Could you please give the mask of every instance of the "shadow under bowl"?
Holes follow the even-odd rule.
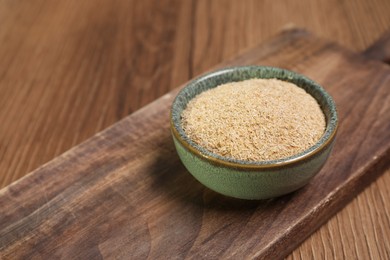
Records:
[[[318,84],[304,76],[294,72],[279,68],[260,66],[243,66],[226,68],[203,75],[187,84],[178,94],[173,102],[171,112],[171,130],[175,146],[179,156],[184,165],[195,178],[210,189],[227,196],[243,199],[265,199],[280,196],[296,190],[307,184],[312,177],[318,173],[326,161],[332,149],[337,129],[338,121],[335,103],[329,94]],[[267,79],[274,78],[293,83],[302,88],[317,100],[325,116],[326,122],[326,128],[324,134],[316,144],[301,153],[283,159],[255,162],[232,159],[211,152],[192,141],[183,130],[181,122],[181,113],[186,108],[189,101],[202,92],[226,83],[247,80],[253,78],[260,78]]]

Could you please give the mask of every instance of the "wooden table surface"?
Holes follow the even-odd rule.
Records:
[[[260,43],[277,32],[288,23],[303,27],[322,37],[331,39],[355,51],[361,51],[365,49],[390,27],[390,1],[385,0],[327,1],[178,1],[49,1],[45,0],[25,1],[0,1],[0,123],[0,188],[7,185],[101,130],[214,65]],[[390,175],[388,171],[322,227],[290,255],[291,259],[311,258],[380,259],[390,258]]]

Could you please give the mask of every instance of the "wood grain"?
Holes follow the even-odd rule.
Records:
[[[337,140],[332,157],[323,169],[308,186],[290,195],[267,201],[241,201],[226,198],[208,190],[196,182],[181,165],[174,150],[169,131],[168,110],[177,89],[173,91],[38,169],[25,178],[0,191],[0,205],[5,211],[0,220],[0,238],[1,252],[4,258],[16,257],[25,258],[50,256],[75,258],[114,257],[126,257],[130,251],[133,258],[147,257],[230,258],[257,257],[266,259],[283,257],[287,254],[385,169],[389,168],[390,144],[390,96],[388,91],[390,69],[382,64],[352,53],[336,45],[314,37],[304,31],[292,30],[223,65],[242,64],[264,64],[288,68],[305,74],[323,84],[333,96],[338,106],[341,122]]]
[[[362,53],[369,58],[373,59],[380,60],[390,65],[390,30],[384,33],[383,33],[381,37]]]
[[[388,184],[390,180],[390,170],[388,170],[364,191],[360,194],[346,207],[332,218],[295,250],[287,259],[386,259],[390,259],[390,242],[389,238],[390,222],[390,203],[387,197],[390,191]]]
[[[354,50],[362,50],[374,41],[381,33],[390,28],[390,2],[385,0],[340,1],[336,0],[310,1],[306,0],[284,1],[179,1],[175,0],[115,1],[49,1],[45,0],[23,1],[3,0],[0,4],[0,43],[0,122],[0,186],[3,187],[127,115],[133,112],[196,75],[203,72],[218,63],[260,43],[275,33],[287,23],[294,23],[315,32],[320,36],[330,38]]]
[[[383,175],[366,189],[366,191],[360,194],[346,207],[342,210],[311,236],[286,259],[306,259],[310,258],[315,259],[360,259],[364,258],[377,259],[390,259],[390,247],[389,238],[390,222],[389,201],[387,198],[389,194],[388,183],[390,183],[390,170],[387,170]],[[385,33],[363,52],[363,55],[371,59],[379,60],[390,65],[390,31]]]
[[[21,1],[0,0],[0,115],[0,187],[4,187],[96,133],[191,78],[221,61],[256,45],[272,35],[284,25],[291,22],[315,32],[321,36],[332,39],[353,50],[362,51],[390,27],[390,2],[385,0],[372,0],[340,1],[336,0],[248,1],[150,1],[49,1],[45,0]],[[322,246],[329,247],[339,255],[344,252],[352,254],[367,241],[377,251],[390,251],[388,247],[381,247],[381,241],[390,241],[387,218],[378,217],[369,222],[358,214],[353,214],[354,222],[367,224],[368,227],[350,224],[348,233],[340,234],[339,226],[332,223],[322,229],[335,239],[324,239],[298,250],[298,255],[316,254]],[[390,192],[371,188],[363,194],[364,199],[351,203],[354,212],[364,209],[364,214],[375,216],[387,215],[387,208],[367,206],[366,202],[378,197],[390,202]],[[379,181],[390,186],[389,174],[385,174]],[[348,224],[348,217],[344,214],[338,217],[344,226]],[[385,231],[371,234],[370,229]],[[342,242],[338,240],[342,235],[347,236]],[[364,259],[370,255],[360,255]],[[370,189],[374,195],[369,195]]]

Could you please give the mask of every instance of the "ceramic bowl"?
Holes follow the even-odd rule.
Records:
[[[206,74],[190,82],[179,92],[172,105],[171,114],[171,131],[176,149],[181,160],[190,173],[199,181],[210,189],[227,196],[244,199],[263,199],[275,197],[292,192],[308,183],[311,178],[319,172],[330,154],[335,138],[338,121],[335,103],[329,94],[318,84],[304,76],[288,70],[273,67],[253,66],[231,67]],[[284,159],[254,162],[231,159],[213,153],[194,143],[185,133],[181,125],[181,114],[190,100],[200,93],[204,91],[225,83],[247,80],[252,78],[274,78],[285,81],[291,82],[304,89],[318,101],[326,119],[326,129],[320,140],[314,145],[303,152]]]

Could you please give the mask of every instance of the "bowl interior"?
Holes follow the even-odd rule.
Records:
[[[246,66],[242,67],[233,67],[227,68],[206,74],[192,81],[180,91],[173,103],[171,113],[171,125],[176,132],[181,142],[192,148],[205,158],[213,158],[230,163],[242,165],[269,165],[286,163],[295,161],[311,154],[320,149],[334,136],[337,126],[337,114],[335,104],[330,95],[319,85],[313,81],[297,73],[283,69],[271,67],[259,66]],[[302,88],[316,99],[320,106],[326,118],[326,128],[324,134],[316,144],[308,149],[298,154],[282,159],[266,161],[244,161],[226,157],[213,153],[198,145],[189,138],[184,131],[181,125],[181,113],[186,108],[189,101],[203,91],[214,88],[224,83],[241,81],[253,78],[274,78],[293,83]]]

